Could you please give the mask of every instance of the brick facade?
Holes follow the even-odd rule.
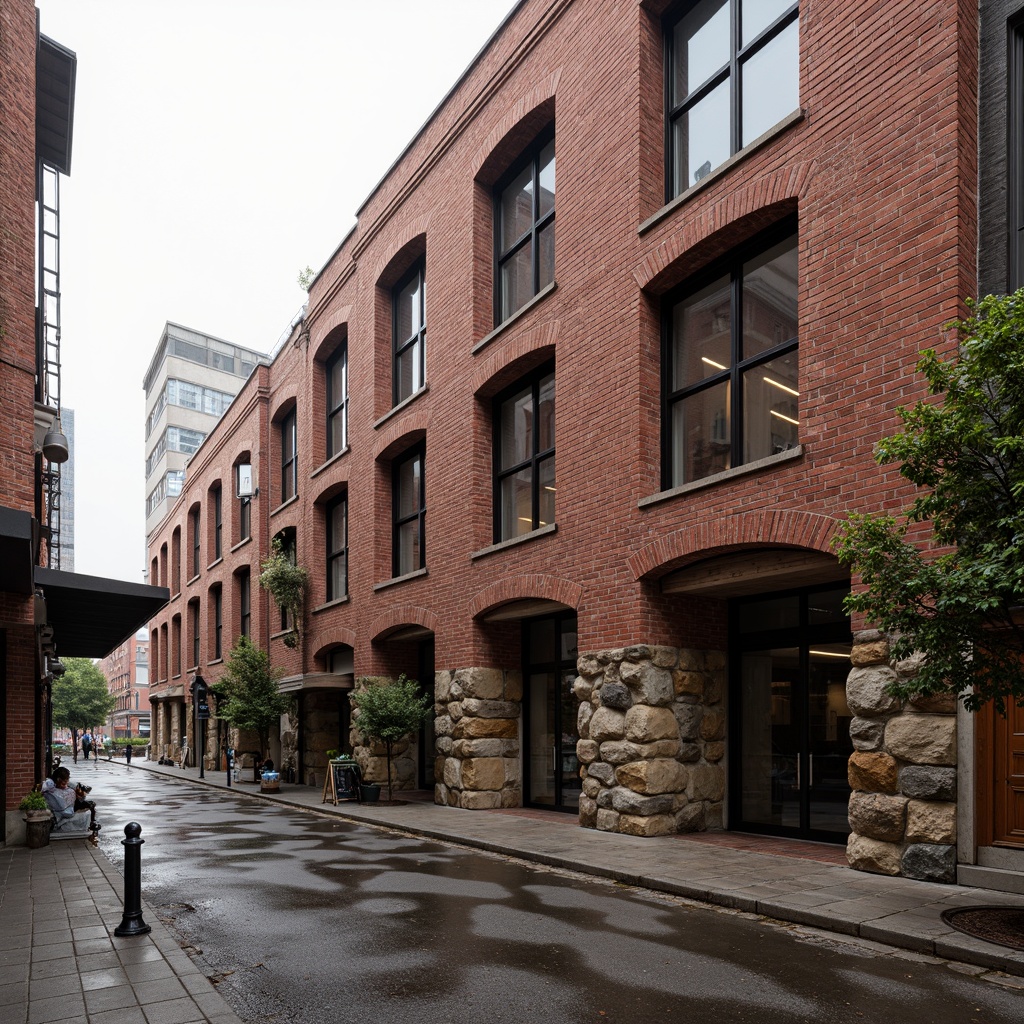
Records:
[[[847,512],[905,505],[911,492],[895,470],[874,465],[873,444],[899,426],[896,408],[923,394],[914,367],[921,349],[950,344],[940,330],[975,289],[977,15],[971,3],[868,5],[838,0],[806,0],[800,6],[800,108],[681,196],[665,202],[663,2],[528,0],[518,6],[358,212],[358,222],[311,286],[306,313],[266,367],[259,368],[189,465],[184,492],[151,541],[150,558],[187,527],[190,509],[205,517],[210,487],[231,488],[231,466],[245,454],[255,467],[260,493],[252,504],[252,538],[212,565],[205,548],[198,578],[171,581],[172,602],[150,625],[155,700],[185,700],[190,668],[213,680],[221,670],[203,634],[199,662],[169,673],[155,651],[195,600],[206,610],[212,587],[222,589],[225,623],[238,624],[236,574],[252,574],[252,633],[297,692],[344,693],[355,677],[408,674],[437,685],[438,743],[432,776],[438,800],[468,807],[499,806],[522,796],[528,721],[519,706],[527,621],[560,610],[576,613],[579,664],[633,664],[631,650],[663,651],[705,667],[716,692],[646,694],[644,707],[708,715],[696,766],[658,776],[683,780],[674,799],[655,799],[656,828],[608,806],[596,826],[646,833],[721,823],[729,712],[721,691],[729,638],[727,598],[661,592],[665,576],[724,553],[796,548],[827,563],[835,525]],[[662,327],[672,289],[787,217],[798,230],[799,447],[679,488],[663,484]],[[555,367],[557,519],[517,541],[494,542],[494,398],[552,359]],[[558,156],[554,285],[495,328],[493,186],[518,156],[553,122]],[[421,258],[426,276],[426,386],[392,408],[392,287]],[[392,579],[392,464],[421,442],[425,445],[426,569]],[[260,563],[281,531],[294,531],[298,558],[312,578],[298,649],[284,646],[278,611],[256,585]],[[347,447],[327,456],[324,362],[346,343],[350,389]],[[348,500],[348,586],[345,598],[327,601],[325,505],[342,493]],[[456,748],[468,698],[476,702],[477,739],[494,739],[492,779],[476,789]],[[280,419],[294,408],[298,424],[298,494],[282,503]],[[505,681],[487,698],[450,693],[457,679]],[[618,680],[590,668],[576,695],[583,703]],[[640,772],[615,773],[617,807]],[[331,672],[330,657],[344,649],[352,671]],[[309,768],[323,752],[297,751]],[[596,806],[588,802],[584,824],[598,822]]]

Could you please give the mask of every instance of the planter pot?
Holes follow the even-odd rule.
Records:
[[[372,803],[378,802],[380,798],[381,787],[379,784],[365,783],[360,786],[361,792],[361,802]]]
[[[26,845],[31,849],[37,849],[49,845],[52,818],[49,811],[32,811],[25,812],[24,819],[26,823]]]

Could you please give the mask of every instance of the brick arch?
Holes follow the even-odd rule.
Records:
[[[491,164],[495,165],[494,170],[502,171],[507,160],[505,141],[520,127],[525,127],[524,135],[532,136],[545,126],[541,123],[524,125],[530,115],[546,105],[553,109],[544,112],[543,120],[549,122],[554,113],[553,106],[562,68],[558,68],[547,78],[537,83],[507,110],[494,126],[477,151],[470,164],[473,169],[473,178],[490,177]],[[515,149],[520,149],[530,141],[529,137],[515,141]]]
[[[728,193],[696,217],[688,218],[633,270],[633,276],[640,288],[656,293],[664,291],[706,263],[730,250],[738,243],[796,211],[799,198],[804,194],[814,168],[814,161],[809,160],[787,166],[761,177],[742,188]]]
[[[801,547],[831,554],[831,543],[840,520],[828,515],[796,510],[762,510],[716,518],[692,527],[665,534],[633,553],[627,561],[635,579],[654,578],[694,560],[721,553],[730,548],[776,546]]]
[[[477,618],[503,604],[519,600],[540,598],[558,602],[569,608],[577,609],[582,601],[583,589],[579,584],[547,574],[528,574],[505,578],[477,593],[470,601],[469,610],[472,618]]]
[[[311,341],[316,357],[320,357],[320,348],[334,330],[339,327],[347,324],[351,318],[351,305],[347,304],[331,312],[326,316],[318,321],[311,331]]]
[[[552,320],[539,325],[512,340],[509,344],[493,352],[474,372],[472,392],[480,398],[495,394],[529,369],[526,364],[532,356],[535,363],[540,363],[555,355],[555,349],[561,326],[560,320]]]
[[[407,410],[394,421],[383,428],[374,445],[374,460],[388,458],[426,437],[430,417],[425,410]]]
[[[384,612],[371,622],[369,632],[372,644],[387,639],[387,634],[402,626],[409,625],[417,625],[425,628],[437,635],[439,622],[437,615],[430,610],[421,606],[407,605],[398,605]]]
[[[319,646],[313,653],[315,659],[323,659],[327,652],[341,645],[349,646],[354,652],[356,645],[356,632],[350,629],[331,627],[332,638]]]
[[[396,278],[407,270],[411,261],[403,261],[402,254],[420,238],[427,239],[432,214],[428,213],[410,221],[402,223],[402,243],[384,248],[375,260],[370,271],[369,280],[389,288],[392,276]],[[396,267],[390,266],[396,260],[400,261]],[[386,281],[380,280],[389,271]]]

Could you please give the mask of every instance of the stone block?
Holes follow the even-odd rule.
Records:
[[[447,714],[434,718],[434,729],[436,737],[451,737],[453,726],[453,722],[450,716]]]
[[[719,801],[723,799],[725,790],[725,774],[723,768],[718,765],[696,765],[689,768],[689,784],[688,795],[691,800],[700,800]]]
[[[854,644],[851,651],[851,662],[853,666],[858,667],[877,664],[889,664],[889,643],[883,639],[878,639],[871,642]]]
[[[614,768],[609,764],[602,761],[598,761],[587,766],[587,773],[590,778],[596,779],[604,785],[609,786],[613,785],[615,781]]]
[[[957,795],[957,772],[956,768],[908,765],[899,771],[899,789],[905,796],[923,800],[954,801]]]
[[[461,769],[462,761],[456,758],[446,758],[443,769],[443,775],[444,785],[451,789],[461,789]]]
[[[458,670],[455,674],[456,681],[461,685],[463,692],[467,697],[486,700],[501,700],[505,697],[504,688],[504,672],[498,668],[485,668],[477,667]]]
[[[579,813],[579,823],[581,827],[590,828],[596,828],[596,821],[598,810],[596,803],[585,795],[580,798],[578,813]]]
[[[850,787],[854,790],[884,793],[896,793],[898,785],[898,772],[897,763],[894,758],[887,754],[879,752],[866,752],[856,751],[851,756],[848,763],[848,779]]]
[[[600,700],[602,706],[625,711],[631,707],[633,702],[630,690],[622,682],[613,682],[606,684],[600,688]]]
[[[603,788],[597,795],[595,799],[599,808],[611,809],[613,805],[613,793],[611,789]]]
[[[683,763],[691,763],[699,761],[702,756],[702,750],[700,745],[696,743],[681,743],[677,759]]]
[[[607,808],[599,808],[595,818],[595,825],[598,830],[609,832],[616,832],[620,816],[618,812]]]
[[[604,670],[602,665],[596,657],[592,655],[580,655],[577,660],[577,672],[587,680],[591,681],[602,675]]]
[[[581,764],[588,765],[597,760],[599,753],[599,744],[595,741],[588,739],[579,739],[576,745],[576,755]]]
[[[667,739],[676,739],[680,736],[675,714],[667,707],[652,707],[645,705],[634,705],[625,714],[625,728],[624,735],[627,740],[639,743],[649,743]]]
[[[453,742],[453,755],[461,759],[488,757],[502,757],[504,753],[502,739],[464,739]]]
[[[658,668],[672,669],[678,661],[679,653],[677,648],[661,645],[652,645],[649,649],[652,663]]]
[[[574,695],[579,701],[584,702],[589,701],[594,688],[592,680],[581,676],[577,676],[572,687],[572,691]]]
[[[622,814],[627,814],[639,816],[647,816],[674,813],[677,808],[677,802],[673,794],[663,794],[655,796],[644,796],[623,787],[617,787],[610,791],[612,796],[612,807]]]
[[[589,737],[589,724],[594,712],[594,707],[589,703],[581,703],[577,712],[577,731],[579,736],[585,738]]]
[[[846,685],[846,694],[848,705],[855,715],[868,718],[891,713],[899,708],[899,700],[886,689],[896,681],[896,673],[887,665],[875,665],[877,666],[853,668],[849,674]]]
[[[508,719],[492,719],[470,718],[466,717],[455,723],[454,738],[459,739],[471,739],[492,737],[518,739],[518,722]]]
[[[496,757],[488,758],[472,758],[462,762],[462,787],[467,790],[500,790],[505,782],[504,758]]]
[[[688,695],[699,697],[703,696],[705,677],[702,672],[687,671],[678,669],[673,674],[674,691],[677,696]]]
[[[957,836],[956,815],[956,804],[951,802],[916,800],[910,800],[908,804],[906,838],[909,843],[955,844]]]
[[[517,808],[523,806],[522,801],[521,788],[518,786],[507,786],[501,791],[500,798],[501,796],[500,806],[505,809],[512,808]]]
[[[522,683],[522,672],[518,669],[509,669],[504,671],[504,695],[505,699],[518,702],[522,701],[523,694]]]
[[[590,720],[588,729],[590,739],[600,742],[624,739],[626,715],[621,711],[612,708],[600,707],[593,714]]]
[[[597,795],[600,793],[603,787],[597,779],[587,776],[582,781],[582,790],[584,795],[592,800],[596,800]]]
[[[898,844],[882,842],[851,833],[847,846],[847,859],[851,866],[856,870],[892,876],[898,876],[901,872],[900,856],[902,847]]]
[[[635,816],[623,813],[619,818],[617,830],[620,834],[641,837],[668,835],[675,833],[675,817],[671,814],[662,814],[650,816]]]
[[[497,791],[464,791],[459,794],[458,806],[464,809],[474,810],[479,809],[494,809],[501,806],[501,793]]]
[[[911,698],[906,709],[912,711],[927,713],[952,715],[957,712],[957,699],[953,693],[936,693],[938,694],[922,695]]]
[[[467,697],[462,701],[463,714],[479,718],[494,718],[515,719],[519,717],[521,706],[516,702],[497,700],[474,698]]]
[[[678,761],[667,759],[631,762],[621,766],[615,771],[615,778],[618,784],[640,794],[651,795],[670,793],[680,793],[685,790],[688,779],[688,771]]]
[[[956,848],[952,845],[938,845],[918,843],[909,846],[904,850],[901,863],[902,873],[905,877],[932,882],[956,882]]]
[[[885,725],[885,720],[877,718],[874,719],[855,717],[851,720],[850,729],[850,737],[855,749],[861,751],[875,751],[880,749],[883,745]]]
[[[855,791],[851,796],[849,803],[849,820],[852,831],[867,838],[890,843],[902,842],[906,827],[906,813],[907,801],[905,797],[874,792]]]
[[[726,717],[723,712],[706,709],[700,723],[700,737],[707,741],[724,740],[726,729]]]
[[[637,662],[631,661],[623,661],[620,670],[621,679],[631,690],[636,701],[653,706],[667,706],[671,703],[675,695],[672,672],[654,665],[648,661]]]
[[[663,757],[678,757],[680,750],[680,743],[676,740],[663,740],[644,744],[628,741],[606,741],[601,744],[600,755],[602,760],[615,765],[625,764],[630,761],[642,760]]]
[[[435,672],[434,698],[437,702],[444,703],[448,702],[452,676],[451,672],[444,670]]]
[[[698,739],[700,732],[700,726],[705,710],[702,706],[694,704],[683,704],[677,703],[671,708],[678,724],[678,735],[682,741],[692,741]]]
[[[448,715],[453,723],[457,723],[462,719],[463,715],[462,703],[461,700],[451,700],[448,705]]]
[[[706,827],[706,806],[704,802],[687,803],[676,815],[676,825],[675,830],[680,833],[687,833],[705,831]]]
[[[697,650],[684,648],[678,651],[677,668],[680,670],[690,672],[703,672],[706,666],[705,652]]]
[[[886,725],[885,746],[892,755],[912,764],[924,765],[955,766],[957,762],[956,739],[956,720],[953,716],[922,714],[904,714],[891,719]]]
[[[725,743],[721,741],[707,742],[704,747],[704,757],[706,761],[713,763],[720,761],[725,756]]]

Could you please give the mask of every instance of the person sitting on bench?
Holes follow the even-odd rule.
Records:
[[[79,784],[73,790],[70,786],[70,772],[67,768],[61,767],[55,770],[52,779],[46,779],[42,786],[42,793],[54,815],[55,821],[52,831],[65,832],[84,831],[99,832],[100,826],[95,819],[95,802],[86,797],[91,787]]]

